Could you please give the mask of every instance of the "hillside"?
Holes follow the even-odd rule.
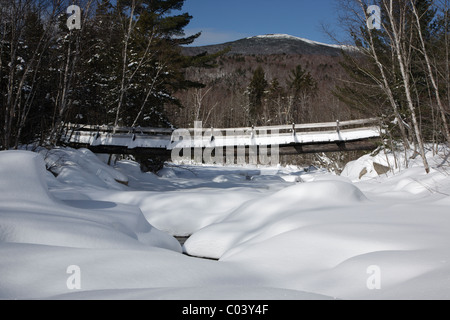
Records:
[[[267,85],[260,124],[271,125],[279,125],[295,122],[299,123],[344,120],[362,116],[351,111],[333,95],[334,88],[346,75],[340,65],[342,50],[351,50],[352,47],[329,45],[287,35],[263,35],[222,44],[200,47],[184,47],[183,52],[187,55],[194,55],[206,52],[213,53],[231,46],[231,51],[216,60],[217,67],[212,69],[190,68],[186,71],[187,78],[205,84],[205,89],[194,89],[178,92],[177,96],[185,108],[172,107],[167,110],[171,121],[181,127],[192,127],[195,120],[202,121],[205,127],[236,127],[249,125],[249,102],[248,87],[255,71],[259,66],[264,69]],[[290,85],[292,73],[298,65],[312,76],[318,86],[313,96],[305,96],[294,102]],[[272,86],[278,82],[277,88]]]

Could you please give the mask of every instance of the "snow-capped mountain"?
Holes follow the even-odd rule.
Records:
[[[354,48],[352,46],[325,44],[307,39],[284,34],[269,34],[265,35],[259,35],[221,44],[197,47],[189,47],[183,48],[184,52],[189,55],[195,55],[206,51],[209,53],[213,53],[231,46],[230,54],[253,55],[291,54],[314,55],[339,56],[343,50],[350,50]]]
[[[354,48],[353,46],[343,45],[327,44],[315,41],[310,40],[305,38],[298,37],[286,34],[268,34],[264,35],[260,35],[248,38],[247,39],[257,38],[258,39],[272,39],[287,40],[302,41],[313,45],[320,46],[325,46],[340,49],[350,49],[350,50]]]

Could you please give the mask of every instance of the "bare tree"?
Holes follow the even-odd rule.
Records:
[[[6,90],[3,109],[2,146],[5,150],[14,145],[17,148],[24,127],[34,98],[38,73],[41,69],[43,56],[55,37],[55,31],[54,27],[58,16],[64,9],[62,1],[57,0],[51,2],[44,0],[37,1],[33,0],[4,0],[0,9],[0,18],[2,22],[0,48],[0,77],[5,67],[8,71]],[[39,29],[41,22],[41,17],[45,18],[41,33],[33,47],[22,48],[26,31],[34,28]],[[5,65],[2,57],[6,50],[9,61]],[[22,57],[21,52],[26,52],[27,58]],[[9,46],[7,50],[5,43]]]
[[[432,67],[423,36],[420,22],[421,18],[418,13],[415,5],[415,1],[410,0],[411,7],[415,18],[415,25],[417,29],[421,47],[421,52],[425,60],[429,78],[431,82],[441,117],[444,130],[444,134],[446,138],[448,144],[450,145],[450,133],[448,124],[446,118],[445,110],[442,102],[437,84]]]
[[[413,125],[415,136],[426,172],[429,173],[430,169],[426,156],[424,143],[418,120],[416,113],[416,109],[413,102],[410,79],[410,70],[409,70],[411,61],[410,58],[411,49],[408,43],[408,36],[406,28],[407,23],[408,3],[403,0],[396,1],[397,9],[394,13],[394,5],[393,0],[383,0],[383,4],[390,23],[390,28],[388,31],[392,39],[392,44],[399,66],[403,82],[404,90]]]
[[[137,4],[136,0],[132,0],[128,20],[128,26],[125,32],[125,36],[123,41],[122,58],[122,68],[121,81],[119,93],[118,103],[116,111],[116,115],[114,125],[114,127],[117,127],[119,123],[120,115],[122,107],[124,101],[124,97],[127,90],[127,76],[126,76],[128,69],[128,47],[132,32],[137,22],[134,18],[135,13]]]
[[[380,46],[380,41],[381,33],[366,26],[369,19],[373,18],[368,10],[369,6],[375,4],[377,1],[351,0],[339,0],[339,20],[340,24],[345,30],[350,37],[352,43],[356,44],[356,48],[353,53],[345,53],[347,69],[347,73],[352,73],[351,77],[340,77],[337,92],[338,98],[346,103],[357,104],[353,106],[365,111],[368,103],[372,104],[372,102],[367,100],[377,92],[380,91],[385,97],[390,106],[391,110],[388,115],[381,107],[382,101],[379,101],[379,108],[369,108],[369,113],[377,113],[379,117],[387,118],[391,117],[391,113],[395,120],[390,124],[394,124],[399,128],[401,138],[405,149],[410,149],[410,144],[407,132],[408,125],[405,120],[405,116],[400,112],[401,108],[394,92],[396,87],[392,82],[396,67],[395,56],[392,49],[389,45],[389,39]],[[355,88],[364,96],[350,98],[346,96],[349,87],[351,92]],[[326,32],[333,40],[343,43],[334,36],[333,32],[328,27],[324,26]]]
[[[203,101],[208,94],[212,89],[212,87],[209,87],[205,92],[202,88],[198,88],[194,89],[193,96],[195,111],[195,121],[203,121],[202,117],[200,116],[202,109],[203,107],[204,109]]]
[[[81,54],[81,48],[82,42],[81,38],[89,15],[93,0],[88,0],[83,8],[81,20],[80,30],[69,30],[67,47],[67,51],[65,57],[64,66],[60,75],[60,80],[55,103],[53,125],[50,135],[50,143],[56,145],[58,142],[63,124],[66,120],[65,118],[72,106],[72,101],[70,98],[70,91],[72,91],[74,83],[73,83],[75,72],[76,74]],[[66,9],[65,4],[61,3],[61,5],[65,13]]]
[[[154,76],[153,77],[151,85],[147,88],[147,90],[145,98],[141,105],[140,109],[133,122],[132,127],[135,127],[137,124],[142,115],[151,95],[155,94],[154,90],[157,85],[157,83],[159,80],[160,76],[166,66],[162,63],[161,63],[156,66],[156,72]],[[150,47],[151,41],[149,41],[149,43],[147,47],[148,48]],[[144,60],[145,56],[141,58]]]
[[[445,78],[447,85],[447,103],[450,104],[450,33],[446,31],[448,27],[449,29],[450,21],[450,9],[449,0],[443,0],[442,9],[444,13],[444,17],[445,39],[444,43],[445,45]]]

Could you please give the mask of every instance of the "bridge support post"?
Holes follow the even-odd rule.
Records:
[[[95,140],[97,140],[100,136],[100,126],[97,126],[97,132],[95,136]]]
[[[211,136],[210,140],[211,142],[215,140],[214,133],[214,127],[211,127]]]
[[[194,124],[194,162],[198,163],[202,163],[203,157],[203,130],[202,121],[195,121]]]

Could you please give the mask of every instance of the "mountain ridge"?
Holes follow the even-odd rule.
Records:
[[[205,52],[212,54],[228,48],[232,48],[226,55],[277,55],[281,54],[294,55],[311,55],[340,56],[343,50],[352,50],[354,47],[342,45],[331,45],[318,42],[285,34],[266,34],[240,39],[235,41],[227,42],[221,44],[193,47],[182,47],[183,53],[190,56],[197,55]]]

